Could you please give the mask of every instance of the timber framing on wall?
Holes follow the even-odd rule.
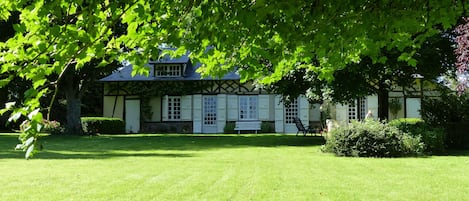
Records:
[[[104,95],[107,96],[135,95],[140,96],[151,96],[174,95],[201,94],[256,94],[267,93],[262,90],[257,88],[251,83],[247,83],[243,84],[235,80],[202,80],[198,81],[157,81],[135,82],[110,82],[104,84]]]

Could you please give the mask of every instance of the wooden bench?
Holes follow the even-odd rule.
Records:
[[[235,121],[235,126],[234,130],[238,131],[238,134],[240,134],[240,131],[243,130],[255,131],[256,135],[258,130],[261,130],[261,121],[237,121],[236,123]]]

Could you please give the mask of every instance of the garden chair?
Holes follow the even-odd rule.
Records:
[[[298,133],[301,132],[302,132],[304,136],[306,136],[309,132],[312,136],[315,131],[315,129],[311,128],[308,126],[305,127],[301,121],[298,117],[294,117],[293,119],[296,126],[298,130],[296,134],[298,137]]]

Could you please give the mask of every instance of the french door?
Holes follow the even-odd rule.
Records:
[[[203,125],[202,130],[203,128],[203,133],[216,133],[217,131],[217,96],[203,96]]]

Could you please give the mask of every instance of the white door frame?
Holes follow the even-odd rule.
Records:
[[[217,96],[215,95],[206,95],[202,96],[202,133],[217,133]]]
[[[126,99],[125,102],[125,124],[126,132],[129,133],[138,133],[140,129],[140,100],[138,99]]]
[[[289,107],[285,106],[284,109],[284,132],[287,133],[296,133],[298,129],[293,121],[294,116],[295,117],[299,117],[299,98],[296,98],[291,104]]]

